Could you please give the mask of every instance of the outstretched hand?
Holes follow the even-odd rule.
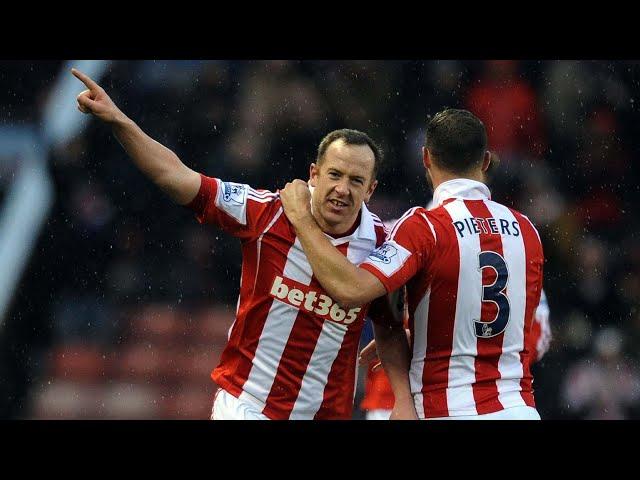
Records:
[[[303,221],[313,220],[310,203],[311,195],[307,182],[296,179],[286,184],[285,188],[280,190],[279,192],[285,214],[289,220],[296,228],[300,226]]]
[[[84,83],[87,89],[81,92],[77,97],[77,107],[82,113],[91,114],[106,122],[111,123],[125,116],[118,108],[111,99],[101,87],[87,75],[72,67],[71,73],[77,78]]]

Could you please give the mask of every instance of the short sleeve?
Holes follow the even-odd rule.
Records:
[[[433,227],[427,217],[424,209],[417,207],[408,211],[404,216],[400,218],[391,231],[384,243],[370,254],[360,267],[374,274],[383,284],[388,292],[393,292],[409,281],[419,270],[425,267],[435,245],[435,239]]]
[[[255,190],[248,185],[212,178],[201,174],[201,185],[197,195],[186,207],[194,212],[198,222],[214,224],[234,236],[245,239],[259,236],[261,232],[281,207],[278,194],[264,190]]]

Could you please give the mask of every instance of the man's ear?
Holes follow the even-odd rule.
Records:
[[[368,203],[378,184],[378,182],[377,180],[373,180],[366,194],[364,199],[365,203]]]
[[[319,174],[320,169],[318,165],[314,163],[311,163],[309,171],[309,182],[312,187],[316,187],[317,182],[317,178]]]
[[[484,155],[481,167],[481,172],[486,173],[493,171],[500,164],[500,160],[497,154],[488,150],[486,150]]]
[[[432,161],[431,156],[429,150],[425,147],[423,145],[422,149],[423,159],[423,164],[425,168],[425,169],[429,169],[431,167]]]

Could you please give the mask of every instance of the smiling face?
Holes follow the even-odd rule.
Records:
[[[343,139],[337,139],[329,145],[321,161],[317,164],[311,164],[310,173],[310,184],[315,188],[313,192],[313,214],[323,231],[332,234],[340,234],[345,232],[353,226],[363,202],[368,202],[377,185],[377,181],[373,179],[375,159],[373,150],[367,145],[358,145],[346,144]]]

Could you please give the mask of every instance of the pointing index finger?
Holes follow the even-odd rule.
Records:
[[[99,85],[86,75],[78,70],[74,68],[71,69],[72,74],[86,85],[90,89],[92,93],[96,93],[100,89]]]

